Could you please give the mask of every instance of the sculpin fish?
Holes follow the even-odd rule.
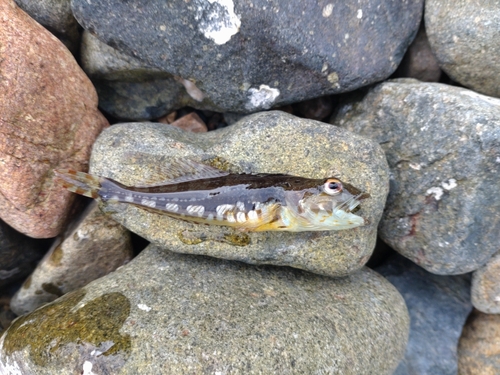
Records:
[[[61,180],[64,187],[70,191],[105,202],[118,202],[127,203],[174,218],[191,222],[232,227],[244,231],[289,231],[293,232],[310,231],[343,230],[365,225],[365,220],[352,212],[369,195],[336,178],[312,179],[283,174],[236,174],[223,171],[201,163],[189,160],[175,162],[166,169],[172,175],[177,176],[159,184],[153,184],[138,186],[127,186],[108,178],[93,176],[89,174],[72,170],[56,170],[54,175]]]

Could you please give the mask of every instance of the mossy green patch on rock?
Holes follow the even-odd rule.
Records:
[[[86,303],[81,307],[76,307],[85,296],[85,292],[81,289],[64,296],[54,303],[45,306],[17,319],[11,326],[6,334],[3,349],[8,356],[30,345],[29,356],[32,362],[42,367],[55,356],[61,355],[62,348],[67,344],[90,345],[98,348],[105,342],[112,343],[110,348],[103,352],[104,356],[118,354],[126,357],[130,353],[131,341],[129,335],[122,335],[119,331],[130,311],[130,304],[127,298],[120,293],[107,293]]]

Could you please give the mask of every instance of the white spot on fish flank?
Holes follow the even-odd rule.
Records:
[[[363,13],[362,9],[358,9],[357,12],[357,18],[360,19],[363,17]]]
[[[254,221],[258,220],[258,215],[255,210],[250,210],[248,213],[248,218],[250,221]]]
[[[165,209],[169,211],[176,212],[179,210],[179,206],[177,204],[173,203],[168,203],[165,205]]]
[[[243,202],[239,201],[236,204],[236,208],[237,206],[238,210],[243,211],[245,211],[245,204]]]
[[[151,311],[151,307],[150,307],[145,304],[140,303],[136,306],[140,309],[147,312]]]
[[[234,205],[228,204],[224,204],[216,207],[216,212],[218,216],[222,216],[228,211],[230,211],[234,209],[235,207]]]
[[[214,215],[211,213],[207,216],[207,220],[212,221],[214,219]]]
[[[216,44],[221,45],[226,43],[230,40],[232,36],[239,32],[241,21],[238,15],[234,11],[234,4],[232,0],[195,0],[196,9],[195,20],[199,21],[198,26],[198,30],[208,39],[213,40]]]
[[[236,222],[236,219],[233,212],[229,212],[226,216],[226,220],[229,222],[234,223]]]
[[[246,222],[246,214],[243,212],[238,212],[236,216],[237,221],[241,223]]]
[[[141,205],[149,207],[154,208],[156,207],[156,203],[155,201],[144,198],[142,198],[140,203]]]
[[[201,205],[188,205],[186,209],[187,212],[192,215],[196,215],[200,217],[202,217],[205,210],[205,207]]]
[[[134,202],[134,198],[133,195],[129,194],[127,194],[124,199],[125,199],[126,202]]]

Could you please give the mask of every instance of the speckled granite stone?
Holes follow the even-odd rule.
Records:
[[[207,255],[257,264],[287,265],[330,276],[343,276],[360,268],[368,259],[375,245],[377,224],[383,209],[388,188],[388,173],[385,157],[379,146],[367,139],[327,124],[298,118],[279,111],[250,115],[233,126],[204,134],[188,133],[167,125],[150,123],[131,123],[116,125],[103,133],[94,146],[91,161],[91,172],[96,175],[109,177],[126,185],[142,184],[146,181],[154,182],[158,171],[169,164],[171,158],[190,158],[200,160],[207,157],[238,172],[271,173],[284,173],[313,178],[331,177],[333,169],[345,181],[370,194],[371,198],[363,201],[357,214],[368,220],[370,224],[349,230],[299,233],[277,232],[242,233],[223,227],[192,224],[147,211],[129,204],[107,203],[103,209],[127,228],[154,243],[176,252]]]

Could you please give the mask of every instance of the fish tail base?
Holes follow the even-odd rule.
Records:
[[[60,180],[63,187],[72,192],[85,196],[96,199],[100,196],[98,193],[101,187],[100,183],[99,178],[93,176],[84,172],[77,171],[70,169],[62,169],[54,171],[55,176]]]

